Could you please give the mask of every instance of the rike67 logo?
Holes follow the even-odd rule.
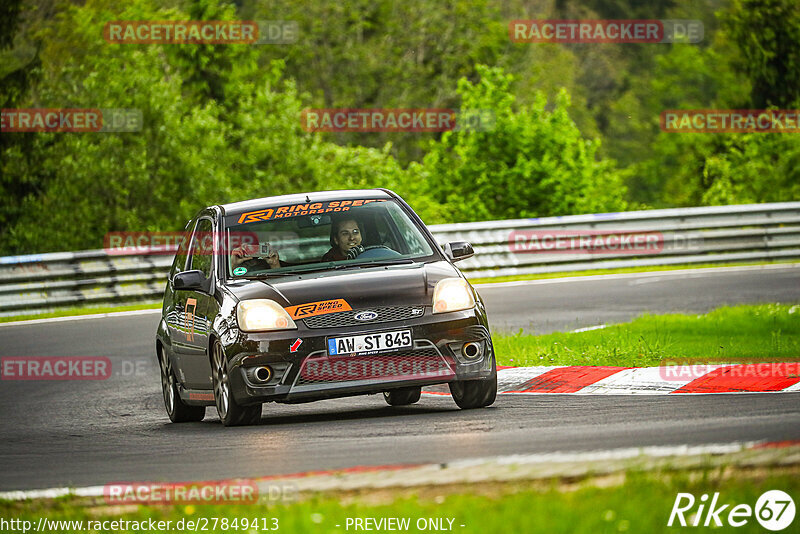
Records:
[[[698,501],[692,493],[678,493],[674,502],[668,521],[667,526],[711,527],[716,528],[725,526],[738,527],[746,525],[755,517],[756,521],[764,528],[771,531],[781,531],[792,525],[796,512],[795,504],[791,496],[780,490],[769,490],[762,494],[756,502],[754,508],[747,504],[739,504],[733,505],[729,503],[721,504],[719,492],[715,492],[709,501],[709,494],[703,494]]]

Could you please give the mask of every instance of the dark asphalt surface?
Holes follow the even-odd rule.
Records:
[[[800,267],[783,267],[772,265],[758,268],[707,270],[690,272],[650,273],[615,275],[604,280],[566,281],[545,280],[513,283],[501,286],[481,285],[477,287],[488,308],[490,324],[494,331],[517,331],[521,328],[528,333],[544,334],[554,331],[567,331],[600,324],[626,322],[644,313],[704,313],[724,305],[767,303],[800,303]]]
[[[471,457],[565,451],[582,451],[636,446],[723,443],[735,441],[800,439],[800,393],[679,396],[500,396],[493,408],[460,412],[449,397],[425,396],[417,406],[390,409],[379,395],[296,405],[266,404],[260,426],[223,429],[211,407],[203,423],[171,425],[164,412],[157,367],[152,348],[158,314],[0,327],[0,356],[107,356],[113,361],[113,377],[104,381],[2,381],[0,390],[0,491],[100,484],[125,481],[195,480],[261,476],[366,465],[442,462]],[[800,302],[800,268],[772,270],[654,277],[480,288],[495,327],[534,329],[540,332],[625,320],[644,312],[705,311],[722,304],[742,302]]]

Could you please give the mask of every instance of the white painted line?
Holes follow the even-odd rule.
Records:
[[[628,284],[632,286],[645,284],[650,283],[656,283],[662,281],[662,277],[658,277],[646,278],[638,278],[630,281]]]
[[[596,330],[603,329],[607,327],[609,325],[603,324],[599,325],[581,328],[572,331],[569,333],[578,333]]]
[[[35,490],[0,492],[0,499],[9,500],[41,499],[44,498],[52,499],[72,495],[83,497],[100,497],[104,495],[104,486],[93,486],[81,488],[55,488]]]
[[[503,456],[462,460],[447,463],[447,467],[458,467],[476,465],[488,463],[496,463],[501,465],[564,462],[563,463],[601,461],[634,458],[643,456],[658,457],[685,456],[707,454],[723,454],[737,452],[750,448],[761,442],[736,442],[724,444],[662,446],[636,447],[582,452],[562,452]]]
[[[611,280],[668,276],[684,276],[694,274],[704,275],[721,273],[726,274],[749,271],[770,270],[791,269],[800,268],[800,263],[789,263],[785,264],[773,264],[749,266],[701,268],[693,269],[678,269],[659,271],[578,276],[559,278],[502,282],[494,282],[478,284],[474,284],[477,289],[510,287],[519,286],[593,281],[602,280]]]
[[[39,319],[7,322],[0,323],[0,327],[7,326],[14,326],[42,324],[83,320],[91,319],[121,317],[161,313],[161,308],[156,309],[149,309],[106,313],[59,317]]]

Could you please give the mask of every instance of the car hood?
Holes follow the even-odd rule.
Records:
[[[344,299],[354,309],[372,306],[403,305],[430,305],[435,284],[443,278],[460,276],[458,270],[445,260],[426,264],[420,263],[364,268],[341,271],[329,271],[262,280],[237,280],[226,285],[238,300],[263,298],[274,300],[285,307],[326,300]]]

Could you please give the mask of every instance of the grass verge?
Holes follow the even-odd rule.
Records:
[[[719,467],[700,470],[629,472],[580,479],[560,478],[538,481],[468,484],[451,487],[426,486],[405,490],[383,490],[304,495],[296,503],[247,505],[113,506],[79,504],[74,497],[45,501],[0,503],[0,516],[3,520],[20,519],[37,524],[40,517],[60,521],[82,521],[80,528],[74,524],[61,529],[50,523],[48,532],[85,532],[90,530],[88,521],[141,520],[171,521],[171,532],[196,530],[186,523],[191,520],[197,531],[216,532],[235,531],[253,533],[273,529],[276,518],[279,533],[319,533],[354,532],[352,519],[369,517],[377,521],[393,518],[408,520],[408,532],[428,531],[432,520],[452,531],[465,533],[529,533],[540,532],[573,534],[673,532],[682,529],[666,527],[678,493],[692,493],[697,502],[683,517],[693,522],[703,493],[712,497],[718,491],[718,506],[729,505],[720,517],[725,525],[716,532],[765,532],[754,516],[749,517],[744,527],[732,528],[727,523],[727,514],[735,505],[744,504],[752,508],[765,491],[779,489],[797,498],[800,493],[800,467],[792,465],[782,467]],[[115,531],[137,531],[129,526]],[[799,521],[796,517],[788,533]],[[175,528],[182,520],[183,528]]]
[[[800,359],[800,305],[765,304],[722,307],[704,315],[645,315],[631,322],[579,333],[553,333],[539,336],[519,334],[509,335],[493,334],[493,338],[498,364],[519,366],[588,365],[628,366],[638,367],[659,366],[664,359],[710,359],[721,362],[732,362],[745,358],[779,361]]]

